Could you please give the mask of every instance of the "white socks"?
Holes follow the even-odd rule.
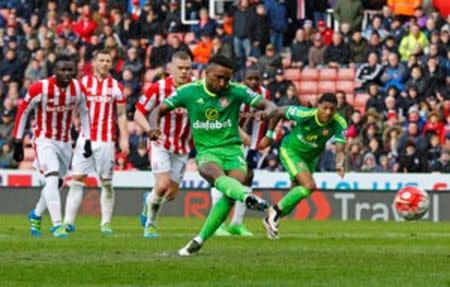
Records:
[[[70,186],[70,187],[66,201],[65,214],[64,223],[67,224],[74,224],[75,220],[79,207],[81,204],[83,196],[83,193],[84,183],[76,180],[72,180]]]
[[[47,208],[47,207],[43,193],[43,191],[41,191],[41,194],[39,200],[36,205],[36,206],[34,210],[35,215],[41,217],[44,212]]]
[[[43,196],[46,204],[49,211],[52,222],[54,226],[63,224],[62,223],[61,205],[60,194],[58,184],[58,176],[49,176],[45,178],[45,185],[42,191]]]
[[[231,221],[231,225],[241,225],[243,221],[245,214],[247,208],[246,207],[245,203],[238,201],[236,201],[235,206],[234,213]],[[247,195],[251,193],[253,188],[246,186],[245,187]]]
[[[146,226],[152,225],[156,226],[156,220],[159,214],[159,212],[163,203],[164,198],[156,194],[155,190],[154,190],[147,196],[146,200],[147,210],[147,221],[145,225]]]
[[[102,184],[100,200],[102,219],[101,220],[101,225],[108,224],[111,222],[111,218],[112,216],[115,198],[115,194],[110,180],[106,180],[102,182]]]

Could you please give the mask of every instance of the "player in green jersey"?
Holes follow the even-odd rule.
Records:
[[[213,206],[199,234],[177,253],[182,256],[188,256],[199,251],[205,241],[212,236],[218,227],[224,222],[236,200],[244,202],[249,209],[264,211],[268,206],[266,202],[252,194],[248,194],[242,184],[246,177],[247,169],[239,131],[239,120],[241,104],[245,103],[263,111],[261,114],[263,118],[269,118],[276,112],[276,106],[271,102],[263,99],[261,95],[257,94],[247,87],[230,81],[233,71],[233,62],[224,56],[213,56],[206,69],[206,78],[184,85],[178,89],[175,96],[166,100],[151,113],[149,139],[156,140],[160,134],[159,121],[162,115],[176,108],[183,108],[187,109],[195,146],[197,153],[196,160],[200,175],[225,195]]]
[[[347,123],[343,117],[336,113],[337,103],[336,94],[326,93],[320,97],[319,101],[318,108],[311,108],[292,106],[280,107],[270,124],[269,129],[264,140],[263,146],[269,144],[269,139],[273,137],[273,130],[280,119],[283,118],[294,121],[296,124],[290,134],[284,138],[281,145],[279,154],[282,165],[288,172],[292,181],[290,190],[279,202],[268,209],[268,213],[263,222],[265,228],[270,239],[279,239],[278,232],[279,222],[281,218],[291,213],[300,201],[310,195],[316,188],[315,180],[312,175],[315,170],[318,159],[320,155],[324,150],[328,140],[333,139],[336,144],[336,170],[342,178],[345,172],[343,167],[344,151],[346,141],[344,133],[347,127]]]

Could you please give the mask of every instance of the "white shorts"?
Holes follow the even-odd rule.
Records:
[[[71,144],[68,142],[57,141],[45,138],[39,138],[34,141],[34,145],[36,153],[36,156],[33,164],[36,169],[40,171],[44,175],[46,175],[53,172],[57,172],[59,177],[62,178],[67,174],[72,156],[73,152]]]
[[[83,157],[84,150],[84,146],[86,139],[80,136],[77,141],[72,162],[72,175],[86,175],[96,173],[100,178],[105,179],[112,179],[114,165],[115,163],[115,146],[113,142],[103,142],[97,141],[91,142],[93,155],[88,158]]]
[[[169,172],[171,180],[178,183],[182,181],[186,168],[188,158],[188,154],[175,154],[165,149],[152,141],[151,146],[151,167],[154,174]]]

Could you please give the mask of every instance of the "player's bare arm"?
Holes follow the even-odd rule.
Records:
[[[148,135],[151,141],[152,140],[157,140],[161,134],[161,131],[159,127],[160,120],[162,116],[171,110],[169,106],[164,103],[160,105],[155,109],[151,112],[149,120],[149,128]]]
[[[344,159],[345,145],[341,143],[336,143],[336,170],[340,177],[343,178],[345,174],[344,161]]]
[[[120,135],[120,141],[119,145],[122,153],[127,154],[129,153],[129,147],[128,134],[127,127],[126,108],[126,104],[117,104],[117,118]]]

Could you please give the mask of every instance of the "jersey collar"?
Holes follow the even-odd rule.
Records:
[[[206,86],[206,80],[204,79],[201,81],[204,83],[202,83],[204,90],[206,94],[212,97],[216,97],[217,95],[214,93],[208,90]]]
[[[316,109],[315,114],[315,121],[318,126],[322,127],[326,125],[328,123],[322,123],[319,121],[318,114],[318,109]]]

